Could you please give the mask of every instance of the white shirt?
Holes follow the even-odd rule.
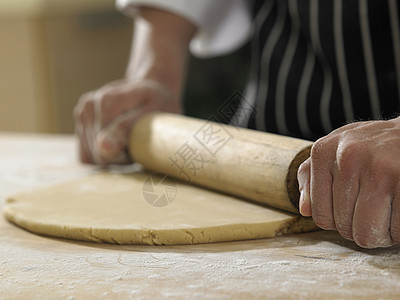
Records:
[[[250,35],[251,21],[251,16],[248,1],[244,0],[140,0],[116,0],[116,4],[117,8],[129,16],[134,17],[136,13],[135,7],[140,6],[148,6],[169,11],[187,19],[197,26],[198,30],[196,35],[192,40],[190,44],[190,49],[193,54],[199,57],[208,57],[226,54],[236,49],[245,43],[248,39]]]

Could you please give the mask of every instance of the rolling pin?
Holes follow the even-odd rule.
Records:
[[[301,163],[309,157],[312,142],[304,140],[257,131],[179,115],[164,113],[150,113],[139,119],[132,128],[129,144],[129,152],[133,160],[139,163],[145,168],[154,172],[163,173],[190,183],[288,211],[298,213],[299,199],[297,176],[297,170]]]

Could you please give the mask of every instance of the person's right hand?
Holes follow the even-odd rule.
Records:
[[[300,213],[305,216],[312,216],[316,225],[323,229],[330,230],[336,230],[345,238],[353,241],[360,246],[366,248],[388,247],[400,242],[400,118],[383,121],[381,120],[350,123],[335,130],[315,142],[311,150],[311,156],[298,168],[298,177],[300,193]]]
[[[175,100],[173,95],[168,88],[153,80],[142,80],[137,82],[133,82],[128,79],[112,82],[95,91],[89,92],[83,95],[80,99],[74,111],[74,115],[76,130],[80,144],[80,157],[82,162],[87,163],[92,163],[101,165],[130,163],[130,159],[126,150],[131,127],[137,119],[144,114],[153,111],[162,111],[176,113],[180,113],[179,101]]]

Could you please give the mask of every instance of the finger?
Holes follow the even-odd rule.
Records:
[[[76,127],[75,132],[78,139],[79,151],[79,158],[82,163],[88,163],[86,164],[93,163],[89,150],[87,143],[86,136],[83,131],[83,129],[81,125],[80,124],[76,124]]]
[[[86,103],[92,96],[93,92],[89,92],[84,94],[78,99],[78,101],[73,110],[73,118],[76,123],[82,123],[82,117],[85,109]]]
[[[330,230],[335,229],[335,226],[333,212],[333,205],[332,188],[333,178],[331,172],[331,167],[335,160],[336,151],[332,151],[332,149],[336,149],[336,141],[325,137],[324,139],[318,140],[313,146],[311,152],[310,194],[312,217],[317,226],[323,229]]]
[[[311,161],[309,157],[308,159],[301,164],[298,170],[297,179],[298,177],[300,195],[299,204],[299,209],[300,213],[304,216],[311,216],[312,214],[311,208],[310,193],[310,173]]]
[[[86,129],[87,139],[89,140],[88,144],[92,158],[95,164],[102,165],[105,163],[103,158],[99,152],[97,148],[97,138],[101,131],[102,127],[103,120],[102,105],[103,95],[98,89],[93,95],[92,115],[92,119],[87,124]]]
[[[351,240],[353,239],[352,232],[354,209],[356,201],[358,197],[360,185],[360,174],[358,170],[363,166],[363,157],[360,153],[360,143],[345,143],[343,140],[338,147],[336,157],[336,163],[333,169],[333,182],[332,186],[333,204],[333,209],[335,226],[338,231],[343,237]]]
[[[391,215],[390,232],[391,238],[393,242],[400,243],[400,183],[398,183],[394,191],[393,196],[391,207]]]
[[[94,134],[94,137],[99,133],[102,127],[103,114],[102,107],[102,99],[103,95],[97,91],[94,95],[93,100],[94,98],[92,107],[93,117],[90,123],[92,125],[92,129]]]
[[[353,218],[355,207],[359,192],[360,187],[359,182],[357,176],[348,176],[351,177],[346,180],[346,176],[335,176],[333,183],[333,208],[334,220],[335,226],[338,231],[340,235],[349,240],[353,240]]]
[[[133,123],[143,112],[135,110],[130,110],[121,115],[115,119],[107,126],[101,130],[97,137],[95,145],[96,145],[96,151],[99,155],[103,162],[110,163],[118,163],[118,164],[130,162],[130,159],[126,151],[127,147],[128,140],[131,128]]]
[[[368,179],[367,180],[363,179],[360,184],[360,193],[355,206],[353,220],[353,225],[352,229],[353,233],[353,239],[359,246],[367,248],[386,247],[393,244],[389,231],[391,214],[391,204],[392,198],[389,192],[390,188],[388,180],[383,180],[379,181]]]
[[[90,127],[93,117],[93,104],[92,93],[88,93],[81,97],[77,105],[74,110],[75,130],[79,140],[79,146],[80,160],[85,163],[93,163],[92,152],[90,144],[92,139],[92,131]]]

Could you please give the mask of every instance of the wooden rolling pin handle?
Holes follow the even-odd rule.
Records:
[[[130,154],[133,160],[143,165],[146,169],[169,175],[191,183],[271,206],[293,212],[298,214],[299,196],[297,180],[297,168],[307,157],[312,143],[308,141],[261,132],[178,115],[163,113],[151,113],[139,119],[132,128],[129,146]]]

